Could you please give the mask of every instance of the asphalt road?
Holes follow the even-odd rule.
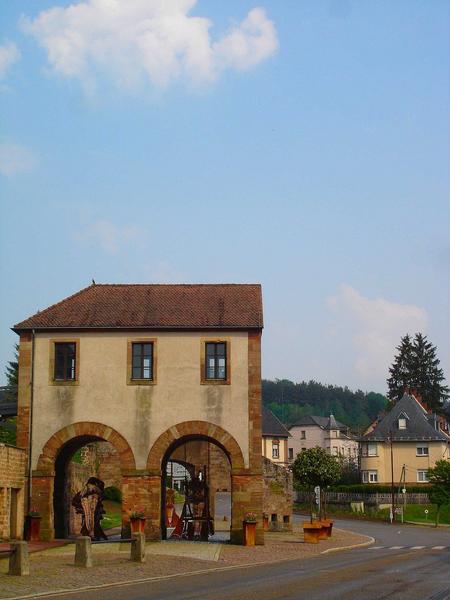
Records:
[[[380,523],[338,520],[336,526],[374,536],[376,542],[369,547],[323,555],[302,561],[297,560],[261,566],[222,570],[206,574],[180,577],[166,580],[71,594],[65,597],[74,600],[281,600],[335,600],[339,599],[384,600],[450,600],[450,528],[437,530],[416,526],[399,526]]]

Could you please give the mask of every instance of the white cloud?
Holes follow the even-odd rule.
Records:
[[[65,7],[56,7],[43,11],[33,20],[23,18],[21,23],[24,30],[32,35],[45,50],[52,69],[62,76],[80,79],[87,88],[95,86],[100,74],[105,72],[118,87],[130,87],[148,79],[156,87],[163,88],[174,80],[181,79],[195,85],[213,82],[224,69],[246,70],[253,67],[274,53],[278,46],[275,27],[262,8],[256,8],[250,11],[244,20],[219,39],[213,41],[210,34],[211,22],[208,18],[188,15],[196,4],[196,0],[87,0]]]
[[[6,76],[7,72],[12,65],[20,59],[20,53],[15,43],[7,42],[0,46],[0,79],[2,79]]]
[[[390,301],[383,298],[370,299],[365,297],[349,285],[342,284],[337,295],[328,299],[328,306],[333,311],[337,318],[333,326],[332,336],[345,339],[350,336],[356,356],[353,366],[360,379],[369,384],[385,380],[388,374],[388,369],[393,359],[395,352],[395,348],[406,333],[413,333],[426,330],[427,320],[427,313],[424,309],[412,304],[402,304]]]
[[[15,143],[7,142],[0,142],[0,173],[7,177],[15,175],[22,172],[28,172],[33,170],[37,163],[35,155],[28,149]]]
[[[99,220],[87,226],[83,231],[74,233],[74,237],[77,241],[97,244],[105,252],[109,254],[117,254],[122,247],[131,242],[137,241],[142,237],[143,233],[138,227],[132,226],[127,226],[121,227],[116,225],[110,221],[106,220]]]

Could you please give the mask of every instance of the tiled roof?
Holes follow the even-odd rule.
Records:
[[[12,328],[16,331],[34,329],[107,328],[145,328],[254,329],[263,328],[262,297],[261,285],[256,284],[94,284],[86,288],[19,323]]]
[[[417,441],[424,440],[449,441],[450,438],[441,431],[434,427],[435,420],[434,415],[428,414],[421,404],[411,395],[405,394],[394,406],[389,413],[386,414],[372,431],[363,437],[363,440],[384,441],[390,438],[397,441]],[[398,429],[398,420],[401,415],[407,420],[406,429]]]
[[[281,437],[291,437],[291,435],[287,429],[276,416],[273,412],[263,406],[262,413],[262,434],[267,436],[271,435]]]
[[[310,415],[302,417],[293,424],[289,428],[300,426],[318,426],[325,430],[330,423],[330,417],[326,417]],[[336,420],[333,415],[333,425],[336,425],[338,430],[346,430],[349,428],[342,423]]]

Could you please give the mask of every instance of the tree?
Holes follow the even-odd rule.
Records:
[[[319,486],[323,489],[339,481],[341,474],[341,466],[336,457],[329,455],[323,448],[317,447],[304,450],[298,454],[292,466],[292,470],[295,484],[301,487],[306,487],[310,495],[310,514],[312,523],[313,507],[313,495],[315,486]]]
[[[18,361],[19,345],[16,343],[14,346],[14,361],[9,361],[6,367],[5,373],[7,380],[7,386],[18,386],[18,375],[19,365]]]
[[[436,355],[436,347],[431,344],[423,334],[417,333],[412,341],[410,335],[405,335],[397,348],[398,352],[389,370],[390,376],[387,380],[388,388],[388,397],[394,402],[401,398],[406,389],[416,389],[431,409],[438,411],[444,400],[449,397],[449,388],[443,383],[445,379],[443,371],[440,367],[440,362]]]
[[[437,505],[436,520],[436,528],[439,523],[439,516],[441,508],[444,505],[450,504],[450,462],[446,460],[440,460],[436,462],[434,467],[428,470],[428,476],[429,480],[432,484],[432,488],[429,494],[430,500],[432,503]]]

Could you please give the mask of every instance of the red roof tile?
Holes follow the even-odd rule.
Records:
[[[263,328],[261,285],[257,284],[99,284],[94,284],[86,288],[19,323],[12,328],[16,331],[31,329],[102,328],[196,328],[202,329],[247,328]]]

